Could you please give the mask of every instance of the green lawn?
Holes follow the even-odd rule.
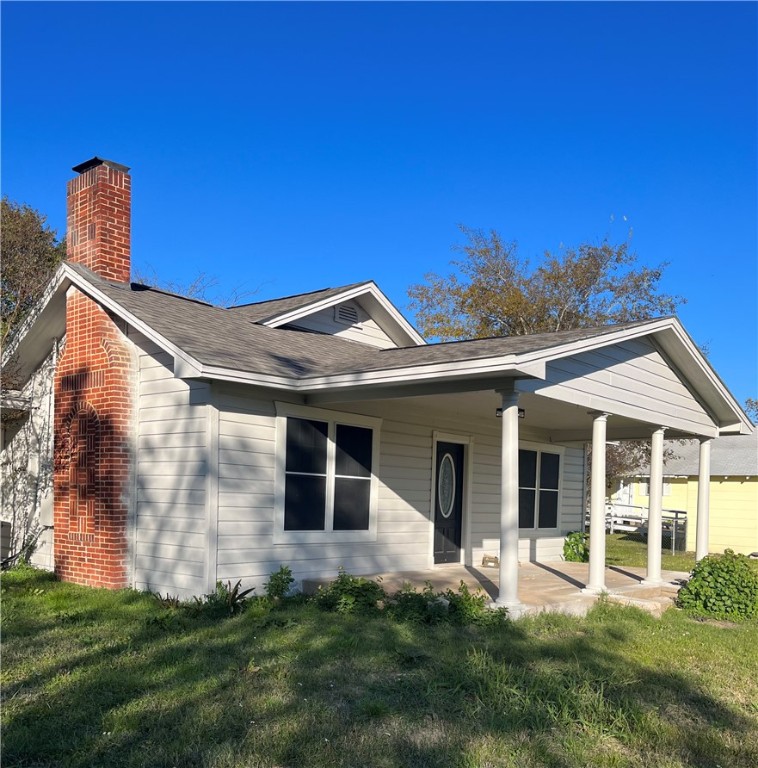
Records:
[[[647,546],[646,542],[631,537],[626,532],[606,535],[606,564],[611,565],[618,565],[646,567],[647,563]],[[695,554],[691,552],[679,552],[673,555],[664,549],[662,553],[662,568],[666,570],[683,571],[689,572],[695,567]]]
[[[21,570],[3,575],[2,766],[165,766],[219,768],[266,766],[556,766],[715,766],[758,766],[758,625],[697,622],[672,609],[660,621],[632,609],[602,603],[584,620],[548,615],[495,627],[406,624],[383,617],[323,613],[310,603],[272,609],[256,603],[238,617],[215,620],[161,607],[151,596],[130,591],[116,593],[61,584],[40,572]]]

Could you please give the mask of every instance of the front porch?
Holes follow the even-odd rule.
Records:
[[[518,593],[519,605],[510,609],[513,618],[545,612],[561,613],[579,616],[585,615],[598,599],[599,595],[583,592],[589,582],[589,564],[565,562],[523,562],[518,565]],[[388,595],[397,592],[405,583],[421,591],[429,581],[435,591],[457,590],[462,580],[471,591],[482,590],[495,601],[499,593],[499,569],[495,567],[472,567],[456,564],[420,570],[372,574],[364,578],[377,580]],[[606,599],[622,604],[636,606],[657,616],[673,604],[677,591],[689,573],[676,571],[662,571],[662,584],[653,586],[644,584],[646,568],[619,566],[609,566],[605,570]],[[305,580],[302,589],[307,593],[311,593],[330,580]]]

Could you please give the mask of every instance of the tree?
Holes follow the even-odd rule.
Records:
[[[21,325],[40,297],[59,264],[65,257],[65,242],[58,239],[57,233],[46,224],[46,217],[26,204],[20,204],[3,197],[1,205],[2,239],[2,268],[0,306],[0,344],[2,348]]]
[[[659,287],[666,263],[653,268],[638,264],[636,254],[629,250],[628,244],[614,245],[606,241],[599,245],[583,244],[556,255],[547,251],[534,267],[519,253],[517,242],[505,242],[495,230],[488,232],[460,227],[468,242],[456,248],[465,258],[451,262],[456,271],[444,276],[433,273],[425,275],[426,283],[410,286],[411,307],[416,311],[416,322],[424,334],[441,341],[498,336],[519,336],[628,322],[673,314],[685,300],[681,297],[662,293]],[[630,441],[608,447],[606,464],[608,479],[623,477],[650,463],[650,447],[648,442]],[[676,453],[669,449],[665,458],[672,458]]]
[[[754,398],[747,398],[745,401],[744,408],[745,412],[754,424],[758,424],[758,399]]]
[[[620,323],[673,314],[685,299],[660,292],[659,285],[666,263],[654,268],[637,265],[637,255],[630,251],[627,244],[615,245],[605,242],[599,245],[583,244],[556,255],[546,251],[534,269],[528,260],[519,254],[517,243],[504,241],[496,231],[486,232],[460,227],[469,242],[457,248],[465,258],[451,262],[458,270],[446,276],[430,273],[425,276],[426,283],[413,285],[409,290],[418,325],[426,335],[439,340],[524,335]]]

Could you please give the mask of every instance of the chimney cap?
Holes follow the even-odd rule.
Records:
[[[100,165],[105,165],[121,172],[128,173],[130,168],[124,165],[105,159],[95,156],[93,158],[73,167],[72,170],[77,173],[82,174],[91,169]]]

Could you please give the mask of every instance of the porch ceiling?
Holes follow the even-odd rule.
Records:
[[[542,438],[555,442],[587,442],[591,440],[593,418],[586,407],[570,404],[536,394],[524,393],[519,398],[519,405],[524,411],[524,418],[520,420],[520,427],[526,435],[538,432]],[[494,390],[438,394],[370,401],[374,403],[382,403],[384,413],[395,407],[404,414],[410,410],[450,417],[456,420],[486,429],[498,428],[499,420],[496,416],[496,411],[501,405],[501,395]],[[653,430],[659,426],[619,416],[610,415],[607,427],[608,440],[633,439],[650,439]],[[354,401],[344,404],[345,410],[350,410],[358,404]],[[326,407],[340,409],[340,403],[331,403]],[[677,437],[681,436],[673,431],[666,436]]]

